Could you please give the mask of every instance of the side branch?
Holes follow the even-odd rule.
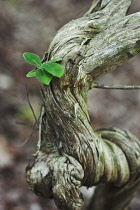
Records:
[[[94,80],[95,79],[103,75],[110,72],[123,63],[132,57],[140,52],[140,12],[137,13],[129,16],[127,16],[123,19],[119,19],[111,25],[106,28],[106,30],[98,34],[95,38],[91,40],[89,44],[89,48],[86,53],[85,58],[80,63],[83,69],[83,71],[87,72],[87,74],[91,74]]]
[[[96,83],[93,83],[92,88],[108,89],[114,89],[127,90],[131,90],[140,89],[140,86],[135,86],[134,84],[134,86],[120,85],[108,85]]]

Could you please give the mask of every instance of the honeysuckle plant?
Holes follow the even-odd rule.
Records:
[[[123,130],[116,128],[101,128],[97,130],[93,130],[90,120],[87,101],[88,92],[92,87],[96,88],[117,89],[139,89],[139,86],[107,85],[96,83],[96,79],[112,71],[132,57],[140,52],[140,12],[129,15],[126,15],[132,0],[92,0],[91,6],[84,16],[70,22],[60,29],[52,41],[49,47],[49,55],[50,57],[59,55],[63,60],[63,64],[65,67],[65,75],[60,83],[53,83],[52,87],[44,85],[41,89],[41,93],[42,107],[38,123],[38,140],[34,163],[29,165],[26,169],[26,179],[30,189],[37,195],[47,199],[53,199],[59,209],[68,210],[113,210],[140,209],[137,203],[137,198],[131,202],[140,183],[140,141],[127,130]],[[25,54],[27,58],[27,62],[37,66],[36,70],[27,74],[27,76],[36,76],[40,80],[48,84],[51,80],[53,76],[59,76],[63,75],[62,67],[57,68],[57,62],[53,60],[45,63],[33,55]],[[93,186],[97,186],[89,204],[86,207],[81,191],[82,186],[89,188]],[[46,73],[50,76],[46,78]]]
[[[61,58],[55,59],[42,63],[40,57],[37,55],[32,53],[26,52],[22,54],[26,62],[37,67],[36,69],[29,72],[26,76],[29,77],[34,77],[34,76],[44,84],[47,85],[50,83],[53,77],[53,76],[58,77],[62,77],[64,73],[64,68],[59,64],[55,62],[57,62],[62,60]]]

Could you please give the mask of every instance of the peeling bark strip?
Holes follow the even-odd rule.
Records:
[[[48,198],[53,198],[60,209],[79,210],[85,205],[80,190],[81,185],[89,187],[94,185],[98,186],[92,200],[87,209],[90,210],[122,210],[127,209],[134,194],[137,186],[140,180],[140,142],[129,132],[114,128],[108,129],[101,129],[95,132],[92,129],[89,119],[87,101],[87,94],[96,78],[110,72],[127,60],[137,54],[140,50],[140,12],[127,16],[126,14],[131,2],[130,0],[94,0],[90,9],[83,17],[72,21],[60,29],[50,45],[48,59],[62,58],[62,64],[65,69],[65,75],[60,79],[54,78],[49,86],[43,86],[41,91],[44,111],[41,115],[40,122],[39,141],[34,164],[27,167],[26,174],[27,181],[30,189],[38,195]]]

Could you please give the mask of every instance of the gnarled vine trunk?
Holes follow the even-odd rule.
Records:
[[[130,0],[93,0],[90,10],[81,18],[72,21],[60,29],[50,45],[47,57],[43,61],[55,58],[62,58],[62,64],[65,69],[65,75],[60,79],[54,78],[48,86],[44,85],[41,90],[42,100],[43,105],[39,125],[39,138],[35,160],[33,165],[27,167],[26,174],[27,181],[31,190],[38,195],[48,198],[53,198],[59,209],[79,210],[83,208],[84,203],[80,189],[81,186],[97,186],[95,193],[87,209],[92,210],[121,210],[128,209],[130,202],[133,197],[140,180],[140,143],[137,138],[128,132],[116,128],[104,129],[93,131],[88,114],[87,97],[88,90],[92,88],[96,78],[110,72],[127,60],[137,54],[140,50],[140,12],[127,16],[126,14],[131,2]]]

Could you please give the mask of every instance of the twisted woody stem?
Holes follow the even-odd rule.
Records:
[[[43,86],[41,90],[43,105],[40,120],[39,140],[34,163],[27,167],[26,174],[27,181],[30,189],[38,195],[48,198],[53,198],[60,209],[79,210],[83,208],[84,202],[80,190],[81,185],[89,187],[94,185],[98,186],[94,196],[87,209],[102,210],[120,210],[127,209],[134,194],[140,178],[140,142],[131,134],[127,131],[123,131],[115,128],[103,129],[94,132],[91,126],[88,113],[87,98],[87,94],[95,79],[100,76],[110,72],[140,51],[140,13],[133,14],[128,16],[126,14],[131,2],[130,0],[94,0],[90,9],[83,17],[72,21],[59,30],[52,42],[49,49],[48,59],[57,58],[62,58],[62,64],[65,69],[65,75],[60,79],[54,78],[49,86]]]

